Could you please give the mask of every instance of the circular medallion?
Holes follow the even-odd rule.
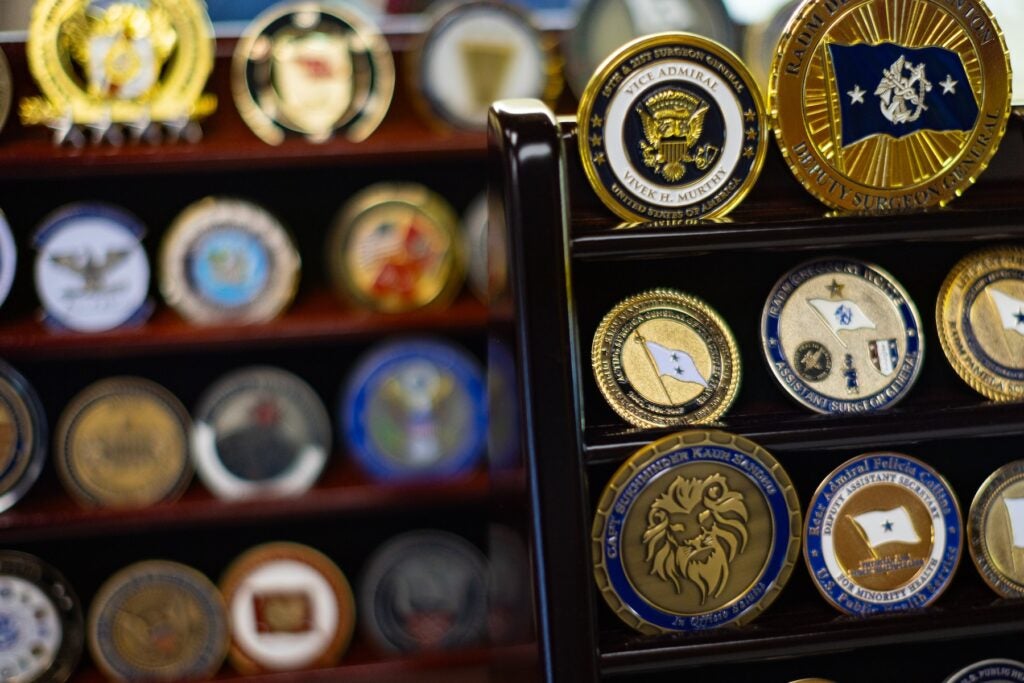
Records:
[[[221,582],[221,589],[228,607],[232,632],[231,663],[240,673],[295,670],[334,665],[348,646],[355,626],[355,602],[350,586],[344,575],[330,559],[312,548],[294,543],[269,543],[249,550],[231,564]]]
[[[424,339],[414,339],[384,344],[375,348],[357,362],[346,383],[341,400],[341,426],[348,451],[370,475],[384,480],[414,477],[454,477],[471,471],[482,458],[487,436],[486,388],[479,362],[456,345]]]
[[[11,106],[13,99],[13,83],[9,63],[4,53],[0,49],[0,131],[5,125],[10,112]]]
[[[834,607],[851,615],[917,609],[932,603],[948,587],[960,558],[962,547],[961,515],[954,492],[940,475],[919,460],[897,453],[883,452],[860,455],[846,462],[829,474],[815,493],[808,508],[803,552],[816,587]]]
[[[34,274],[36,290],[49,322],[53,325],[81,332],[96,332],[108,330],[127,324],[139,324],[147,318],[152,308],[149,301],[150,269],[148,258],[141,242],[146,229],[137,218],[117,207],[90,203],[65,206],[45,218],[33,236],[33,246],[37,251]]]
[[[213,32],[203,3],[193,0],[150,0],[146,3],[97,0],[39,0],[34,7],[26,47],[29,68],[43,96],[23,99],[20,115],[24,124],[50,124],[68,118],[74,123],[92,125],[150,122],[163,123],[207,117],[216,109],[216,96],[202,93],[214,63]]]
[[[623,419],[638,427],[666,427],[715,421],[727,411],[737,394],[741,375],[740,358],[735,339],[724,321],[706,304],[695,297],[666,289],[656,289],[627,298],[605,316],[594,335],[591,356],[595,379],[606,401]]]
[[[300,256],[286,230],[276,218],[258,205],[239,199],[207,198],[192,205],[176,218],[164,239],[160,255],[160,288],[166,301],[190,322],[202,324],[266,322],[280,314],[291,302],[297,290],[301,266]]]
[[[986,479],[978,491],[971,506],[967,525],[968,545],[971,556],[981,576],[990,587],[1003,597],[1012,598],[1024,598],[1024,459],[1004,465]]]
[[[779,144],[791,171],[810,193],[832,208],[856,211],[890,211],[945,205],[969,187],[989,163],[1005,131],[1010,109],[1008,51],[995,21],[982,1],[905,0],[896,11],[887,0],[808,0],[789,22],[773,63],[768,107]]]
[[[936,318],[940,342],[949,362],[960,376],[975,390],[992,400],[1005,401],[1024,399],[1024,247],[1001,247],[984,249],[970,254],[955,265],[940,288],[936,309]]]
[[[44,466],[48,450],[48,431],[45,413],[38,396],[23,376],[7,364],[0,362],[0,512],[6,511],[21,499],[36,481]]]
[[[768,92],[771,69],[780,40],[792,16],[803,0],[789,0],[763,21],[748,26],[744,34],[743,51],[744,60],[763,92]]]
[[[759,89],[740,59],[718,43],[690,34],[670,33],[640,38],[626,45],[606,60],[594,75],[581,98],[578,116],[578,139],[583,168],[598,197],[617,215],[629,221],[682,220],[722,216],[736,206],[751,189],[762,167],[768,143],[766,118]]]
[[[0,211],[0,307],[6,301],[12,287],[17,267],[17,248],[8,222],[4,214]]]
[[[254,19],[235,48],[232,70],[232,88],[237,109],[251,129],[268,144],[280,144],[290,135],[301,135],[311,142],[322,143],[339,133],[352,142],[363,141],[376,129],[386,114],[391,102],[395,80],[394,61],[387,41],[374,24],[351,6],[303,1],[275,5]]]
[[[253,367],[236,371],[223,377],[205,392],[196,411],[192,435],[192,449],[198,475],[209,489],[220,498],[232,499],[256,496],[294,496],[305,492],[316,482],[329,456],[331,444],[330,419],[317,393],[299,377],[280,369],[269,367]]]
[[[1024,682],[1024,663],[1018,661],[1006,659],[990,659],[977,662],[953,674],[944,681],[944,683],[1017,683]]]
[[[172,394],[158,384],[142,378],[120,377],[97,382],[79,393],[65,409],[57,426],[55,438],[55,457],[57,469],[65,488],[76,500],[87,506],[116,507],[141,507],[177,499],[187,487],[192,477],[192,465],[189,452],[190,419],[186,410]]]
[[[647,634],[710,629],[728,624],[739,625],[754,619],[774,601],[789,578],[799,551],[801,519],[797,497],[787,473],[765,449],[741,437],[719,431],[687,431],[665,437],[638,450],[621,466],[604,489],[597,506],[592,531],[595,579],[603,598],[620,619],[633,628]]]
[[[446,200],[422,185],[381,183],[364,189],[347,202],[334,222],[327,244],[328,269],[336,289],[341,296],[363,306],[387,313],[399,313],[450,302],[461,286],[464,278],[464,254],[458,230],[458,217]]]
[[[682,31],[703,36],[734,49],[737,45],[737,30],[721,0],[585,0],[579,10],[575,27],[565,33],[566,71],[570,86],[577,95],[584,93],[588,81],[601,63],[621,46],[638,37],[665,31]]]
[[[429,117],[456,128],[484,131],[487,125],[487,111],[494,101],[512,98],[534,98],[554,102],[562,87],[560,65],[544,37],[525,14],[509,4],[486,0],[474,0],[446,6],[433,20],[432,26],[423,36],[410,61],[411,81],[415,84],[420,106]]]
[[[215,586],[197,570],[174,562],[155,560],[136,563],[123,569],[107,580],[96,594],[89,611],[89,646],[94,662],[108,676],[116,680],[172,681],[208,678],[217,672],[225,658],[229,642],[228,622],[223,601]]]
[[[924,342],[919,314],[908,294],[892,276],[877,266],[848,258],[828,258],[805,263],[785,274],[773,287],[764,308],[761,326],[763,348],[768,365],[775,377],[791,397],[806,407],[821,413],[857,413],[888,408],[904,398],[915,382],[923,364]]]
[[[483,193],[476,198],[465,211],[462,220],[462,234],[465,245],[464,249],[467,257],[467,281],[472,292],[482,303],[488,303],[491,279],[489,268],[502,268],[497,262],[491,263],[489,251],[488,227],[488,209],[487,194]]]
[[[459,536],[439,531],[414,531],[394,537],[377,549],[369,560],[360,584],[359,605],[364,629],[374,644],[385,650],[410,651],[450,649],[479,643],[486,631],[488,580],[485,560],[477,548]]]
[[[4,550],[0,555],[0,674],[11,683],[62,683],[72,675],[80,659],[84,640],[83,616],[77,596],[69,583],[52,567],[32,555]]]

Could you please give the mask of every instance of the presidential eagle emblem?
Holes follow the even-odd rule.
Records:
[[[703,134],[705,119],[710,105],[695,94],[674,88],[661,91],[648,98],[636,110],[641,118],[646,139],[640,143],[644,164],[670,182],[677,182],[685,176],[688,164],[692,164],[699,170],[703,171],[710,167],[719,154],[719,148],[708,143],[694,149]]]

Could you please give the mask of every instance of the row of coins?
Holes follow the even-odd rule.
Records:
[[[914,304],[899,282],[882,268],[855,259],[835,257],[803,263],[782,276],[769,293],[761,320],[761,344],[767,364],[778,383],[802,406],[821,413],[861,413],[889,408],[908,394],[922,368],[925,339],[922,322]],[[672,290],[656,289],[627,298],[606,315],[595,332],[592,348],[592,365],[596,382],[608,404],[624,419],[643,428],[712,422],[724,414],[737,396],[741,375],[740,356],[734,336],[722,318],[701,299]],[[1024,399],[1024,247],[995,247],[973,252],[957,263],[943,282],[935,305],[939,339],[948,361],[967,384],[991,400],[1008,401]]]
[[[192,417],[172,393],[152,381],[136,377],[113,377],[85,387],[64,409],[53,435],[53,453],[60,479],[73,498],[86,507],[137,507],[175,500],[187,488],[195,471],[209,490],[222,499],[299,495],[313,486],[331,457],[332,427],[328,412],[315,390],[299,377],[278,368],[260,366],[236,370],[219,379],[203,393]],[[485,379],[476,359],[454,344],[430,339],[408,339],[381,343],[360,358],[350,372],[339,399],[338,428],[348,454],[366,474],[380,482],[451,478],[466,474],[478,465],[486,447],[487,421]],[[47,422],[35,392],[14,368],[0,367],[3,422],[10,427],[3,433],[4,451],[11,456],[0,478],[0,509],[7,509],[25,494],[39,475],[47,455]]]
[[[811,499],[803,519],[797,495],[786,471],[766,449],[743,437],[718,431],[686,431],[660,439],[634,453],[610,480],[599,499],[592,530],[596,583],[608,605],[623,621],[644,634],[700,630],[747,623],[766,609],[778,596],[797,563],[801,545],[810,578],[825,599],[842,612],[857,615],[918,609],[933,603],[949,586],[962,555],[964,528],[956,496],[942,476],[921,460],[896,452],[869,452],[846,461],[827,476]],[[999,596],[1024,598],[1024,574],[1016,558],[1024,547],[1024,460],[1002,466],[986,480],[973,500],[966,528],[971,557],[983,579]]]
[[[736,55],[713,40],[681,32],[642,37],[622,47],[598,67],[582,95],[578,111],[578,143],[584,171],[598,196],[614,213],[628,221],[682,221],[726,215],[750,192],[761,170],[773,130],[784,159],[800,183],[822,203],[839,210],[865,212],[916,210],[946,205],[971,185],[992,159],[1005,132],[1011,108],[1010,66],[1007,48],[994,17],[982,3],[965,13],[960,6],[921,0],[908,0],[894,22],[888,0],[858,0],[848,11],[836,12],[834,0],[808,0],[793,12],[774,52],[766,107],[755,79]],[[942,26],[940,38],[932,29]]]
[[[359,191],[342,207],[329,233],[324,252],[335,291],[345,302],[389,314],[448,304],[466,280],[467,264],[471,288],[483,300],[488,286],[485,196],[480,196],[469,206],[461,226],[455,211],[444,198],[422,185],[411,183],[379,183]],[[160,249],[159,287],[167,303],[192,324],[264,323],[287,309],[297,292],[302,259],[286,228],[266,209],[243,199],[210,197],[189,206],[171,223]],[[105,204],[83,203],[62,207],[45,218],[34,234],[36,291],[52,326],[83,332],[96,332],[143,322],[152,311],[149,261],[144,247],[145,225],[125,210]],[[10,228],[0,219],[0,302],[10,293],[18,256]]]
[[[383,543],[372,553],[362,571],[357,600],[344,573],[328,556],[306,545],[277,541],[252,548],[235,559],[224,572],[218,587],[196,569],[167,560],[147,560],[122,568],[98,589],[85,620],[73,587],[59,572],[36,557],[12,551],[0,552],[0,632],[4,637],[3,676],[10,681],[65,681],[75,669],[83,648],[83,631],[95,664],[112,680],[178,681],[209,678],[218,672],[226,657],[239,674],[331,667],[343,657],[356,630],[357,616],[366,639],[384,653],[453,649],[480,643],[488,636],[488,611],[502,600],[491,595],[491,567],[478,548],[460,536],[432,529],[402,533]]]

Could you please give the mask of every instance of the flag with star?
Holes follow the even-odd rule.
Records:
[[[1024,301],[1006,294],[990,286],[987,290],[999,312],[1002,326],[1007,330],[1012,330],[1024,336]]]
[[[888,510],[873,511],[851,516],[852,521],[861,529],[866,543],[873,549],[885,544],[896,543],[916,544],[922,542],[905,507],[901,506]]]
[[[698,370],[692,357],[683,351],[665,347],[652,341],[646,340],[645,344],[653,359],[660,375],[671,377],[679,381],[696,383],[707,388],[707,381]]]
[[[818,312],[822,320],[829,326],[833,333],[837,333],[842,330],[851,331],[861,329],[875,329],[876,325],[860,307],[854,302],[846,299],[838,300],[816,299],[808,299],[808,304]]]
[[[956,52],[939,47],[909,48],[889,42],[876,45],[861,44],[851,45],[829,44],[828,48],[840,105],[842,143],[844,147],[876,135],[887,135],[898,139],[921,130],[940,131],[971,131],[977,121],[979,109],[962,60]]]

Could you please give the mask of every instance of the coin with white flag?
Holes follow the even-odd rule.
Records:
[[[968,545],[971,556],[980,574],[987,584],[1001,596],[1009,598],[1024,598],[1024,459],[1005,464],[989,476],[979,489],[972,503],[967,523]]]
[[[785,274],[773,287],[764,308],[761,327],[763,348],[769,368],[785,390],[800,404],[820,413],[858,413],[884,409],[901,400],[913,386],[922,366],[924,343],[920,318],[915,305],[897,280],[878,266],[850,258],[836,257],[804,263]]]
[[[804,556],[816,587],[830,603],[851,615],[919,609],[935,601],[951,581],[962,552],[962,527],[960,510],[955,494],[943,477],[922,461],[900,453],[880,452],[860,455],[844,463],[829,474],[813,496],[805,519]]]
[[[992,400],[1007,401],[1024,399],[1024,247],[994,247],[980,250],[965,257],[954,266],[941,287],[936,307],[936,321],[942,347],[954,370],[975,390]]]
[[[622,418],[639,427],[660,427],[707,423],[718,419],[731,406],[738,390],[741,371],[739,354],[732,332],[715,311],[698,298],[668,289],[656,289],[627,298],[606,315],[598,327],[593,340],[591,358],[595,379],[605,400]]]

